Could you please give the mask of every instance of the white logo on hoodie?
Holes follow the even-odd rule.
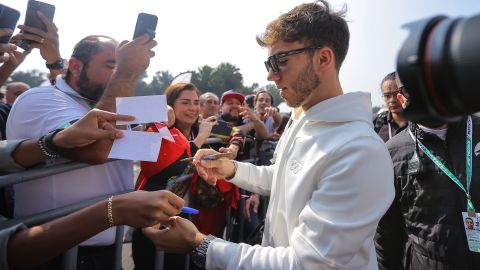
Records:
[[[290,170],[295,174],[297,174],[302,168],[302,164],[301,164],[297,161],[296,160],[292,160],[290,164]]]

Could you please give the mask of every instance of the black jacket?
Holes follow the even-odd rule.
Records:
[[[396,196],[390,208],[381,220],[378,227],[375,242],[380,269],[480,269],[480,254],[469,251],[463,218],[461,213],[466,211],[467,202],[465,193],[426,156],[414,141],[409,133],[408,129],[454,173],[466,187],[466,120],[459,123],[450,124],[445,142],[434,135],[425,133],[414,124],[409,124],[409,128],[404,130],[386,143],[392,157],[394,168]],[[473,149],[480,141],[480,119],[472,116],[473,120],[472,159],[472,182],[470,191],[475,209],[480,213],[480,157],[473,153]]]
[[[374,129],[377,134],[386,142],[390,139],[389,134],[389,125],[388,125],[390,122],[390,130],[392,137],[394,136],[403,130],[406,126],[407,125],[400,127],[398,125],[393,119],[390,112],[389,111],[385,111],[376,115],[374,119],[373,120]]]

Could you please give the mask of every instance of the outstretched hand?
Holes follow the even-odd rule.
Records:
[[[113,140],[123,136],[123,132],[115,128],[114,124],[116,120],[131,121],[135,120],[133,116],[121,115],[96,109],[93,109],[87,113],[84,117],[69,127],[56,134],[53,139],[55,145],[62,148],[73,148],[82,147],[93,143],[98,140],[107,139]]]
[[[222,158],[215,160],[202,160],[202,156],[213,154],[217,154],[218,152],[214,150],[210,149],[201,149],[197,151],[194,157],[193,163],[195,166],[200,177],[206,180],[205,181],[211,185],[215,185],[218,178],[219,179],[230,178],[234,176],[235,170],[235,166],[232,160],[226,158]]]
[[[115,224],[123,224],[138,228],[143,228],[159,224],[169,224],[170,218],[180,213],[180,209],[184,206],[185,202],[183,199],[171,192],[166,190],[161,190],[157,191],[137,191],[115,196],[112,203],[113,208],[112,212]]]
[[[192,251],[195,247],[199,245],[205,236],[201,233],[198,230],[192,222],[186,219],[176,216],[171,218],[170,218],[167,229],[160,229],[152,227],[142,229],[144,235],[152,240],[157,249],[164,250],[168,252],[179,253],[186,253]]]

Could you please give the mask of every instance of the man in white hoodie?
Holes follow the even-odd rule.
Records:
[[[274,156],[275,162],[272,166],[255,166],[225,159],[211,160],[202,160],[203,156],[214,153],[214,150],[199,150],[194,160],[198,173],[212,184],[219,178],[225,178],[244,189],[270,197],[262,244],[254,246],[232,243],[210,236],[203,235],[188,221],[178,217],[172,218],[166,230],[145,229],[145,233],[154,241],[158,248],[181,252],[192,252],[191,257],[194,263],[207,269],[378,269],[373,240],[378,222],[390,205],[394,196],[392,163],[382,140],[375,134],[371,120],[371,106],[370,95],[363,93],[352,93],[344,94],[338,79],[338,72],[348,50],[349,32],[342,12],[331,11],[327,2],[320,1],[314,3],[302,4],[270,23],[263,35],[257,37],[257,42],[268,49],[270,55],[265,64],[268,71],[268,79],[274,82],[289,106],[301,108],[301,113],[294,117],[279,142]]]

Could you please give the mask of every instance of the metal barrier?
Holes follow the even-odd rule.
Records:
[[[0,223],[0,230],[11,226],[15,224],[22,223],[29,227],[44,223],[69,214],[79,210],[97,202],[104,200],[111,196],[130,192],[133,190],[127,190],[117,193],[104,195],[77,203],[28,216],[4,221]],[[61,164],[31,169],[16,173],[0,176],[0,188],[30,181],[40,178],[87,167],[92,165],[76,162],[67,162]],[[116,249],[115,268],[119,270],[122,268],[122,251],[124,226],[117,226],[115,242]],[[63,254],[63,269],[76,269],[77,251],[77,247],[72,248]],[[156,269],[163,269],[163,255],[159,253],[155,261],[162,264],[156,265]],[[208,138],[205,144],[222,143],[223,140],[216,138]],[[256,163],[256,158],[241,160],[243,162]],[[192,174],[183,176],[178,179],[191,178]],[[231,224],[227,224],[227,232],[231,231]],[[229,210],[227,214],[230,221],[231,212]],[[187,264],[186,269],[190,269]]]

